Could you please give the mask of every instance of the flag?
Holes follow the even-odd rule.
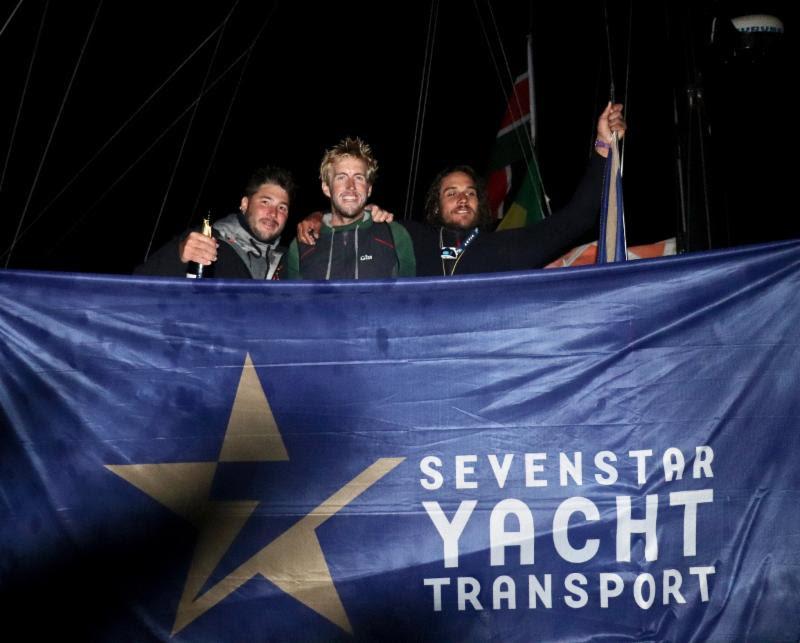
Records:
[[[533,112],[533,79],[530,37],[527,44],[528,58],[528,70],[515,80],[489,162],[488,194],[490,206],[493,216],[500,220],[499,229],[507,229],[531,225],[543,218],[545,210],[545,196],[534,151],[535,135]]]
[[[593,264],[597,262],[597,241],[575,247],[557,259],[548,264],[545,268],[558,268]],[[648,244],[630,247],[627,250],[628,260],[632,260],[670,256],[676,254],[676,241],[675,236],[664,240]]]
[[[622,184],[619,149],[616,136],[614,136],[606,161],[606,165],[600,211],[600,231],[598,240],[597,263],[602,264],[627,260],[627,245],[626,241]]]
[[[297,283],[140,278],[5,271],[0,274],[0,589],[4,626],[19,637],[103,641],[475,641],[630,640],[799,640],[800,516],[800,398],[797,394],[800,357],[800,242],[570,270],[435,279]]]

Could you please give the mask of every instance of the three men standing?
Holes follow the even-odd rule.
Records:
[[[596,153],[571,201],[561,211],[530,228],[492,232],[484,184],[472,169],[465,165],[446,169],[433,181],[426,200],[427,224],[384,222],[386,214],[375,207],[376,218],[367,206],[378,168],[370,147],[358,138],[345,138],[325,153],[320,168],[321,189],[330,202],[330,211],[320,219],[308,218],[298,226],[298,235],[277,267],[283,253],[277,244],[287,219],[293,183],[288,172],[272,167],[259,170],[250,178],[238,212],[214,223],[215,239],[193,232],[159,250],[135,273],[146,275],[180,276],[186,273],[186,263],[215,264],[214,277],[270,279],[278,272],[278,278],[318,280],[371,279],[417,276],[436,276],[540,268],[573,246],[578,238],[595,226],[603,166],[600,157],[606,157],[613,132],[623,136],[626,128],[621,105],[609,104],[598,119]]]

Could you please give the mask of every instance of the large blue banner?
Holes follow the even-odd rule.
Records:
[[[800,393],[800,243],[791,243],[608,266],[465,278],[329,283],[224,282],[0,272],[0,605],[5,629],[106,641],[311,641],[798,640],[800,636]]]

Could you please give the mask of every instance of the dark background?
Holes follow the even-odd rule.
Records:
[[[0,106],[0,149],[4,166],[0,193],[0,257],[11,268],[127,273],[142,260],[152,237],[154,249],[211,210],[215,219],[235,209],[250,170],[270,162],[292,169],[300,187],[284,239],[289,241],[298,218],[325,205],[316,175],[323,150],[345,135],[360,135],[372,145],[381,166],[373,200],[402,217],[406,204],[432,2],[322,4],[298,1],[182,2],[94,2],[62,3],[25,0],[0,36],[4,100]],[[591,149],[595,119],[609,98],[609,38],[617,100],[625,103],[630,132],[625,143],[625,199],[629,244],[645,243],[677,235],[681,248],[693,250],[800,236],[800,228],[789,194],[797,145],[793,109],[796,10],[787,2],[531,2],[441,0],[438,10],[418,172],[409,210],[418,219],[426,186],[443,165],[464,161],[484,172],[511,85],[502,52],[514,77],[524,69],[525,34],[533,35],[538,131],[537,150],[545,186],[556,207],[569,197]],[[764,54],[745,49],[729,27],[732,15],[769,13],[782,18],[787,32]],[[0,11],[0,25],[5,24],[18,2],[5,0]],[[196,113],[190,106],[206,87]],[[43,29],[33,58],[43,14]],[[713,42],[711,25],[718,18]]]

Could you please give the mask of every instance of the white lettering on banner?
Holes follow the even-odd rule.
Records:
[[[646,495],[646,513],[644,519],[632,519],[631,514],[631,500],[629,496],[617,496],[616,500],[617,510],[617,522],[616,557],[618,561],[631,562],[631,534],[645,534],[645,561],[655,561],[658,557],[658,543],[656,531],[656,524],[658,508],[658,495]]]
[[[547,456],[545,453],[525,453],[525,460],[526,487],[542,487],[547,486],[547,480],[537,479],[536,474],[544,471],[544,465],[537,462],[546,460]]]
[[[697,505],[701,503],[708,503],[713,502],[713,489],[703,489],[670,493],[670,506],[681,505],[685,506],[684,517],[684,542],[683,555],[687,557],[696,555],[697,511]]]
[[[433,586],[433,607],[434,611],[438,612],[442,610],[442,602],[441,597],[442,591],[442,586],[450,584],[450,578],[431,578],[429,579],[424,579],[424,586]]]
[[[711,466],[714,456],[713,450],[707,446],[698,446],[696,449],[696,454],[693,469],[693,477],[696,479],[701,477],[701,472],[705,477],[712,478],[713,474]]]
[[[534,514],[526,503],[516,498],[506,498],[495,504],[489,514],[490,566],[506,566],[505,551],[507,547],[520,547],[519,563],[523,565],[534,564],[535,527]],[[645,518],[633,519],[631,496],[616,496],[616,562],[632,562],[632,537],[639,533],[645,535],[644,560],[651,562],[657,560],[659,552],[657,527],[659,496],[651,493],[645,497]],[[572,563],[584,563],[594,558],[600,547],[599,539],[587,539],[581,548],[574,547],[569,538],[570,520],[575,513],[583,514],[586,520],[594,522],[600,520],[600,513],[596,505],[586,497],[577,496],[566,499],[559,504],[553,515],[551,532],[556,551],[563,560]],[[450,521],[437,501],[426,501],[422,504],[443,541],[444,563],[445,568],[459,567],[459,541],[478,504],[477,500],[463,500]],[[669,493],[669,506],[683,506],[683,556],[696,556],[698,504],[713,502],[713,489]],[[506,527],[509,517],[513,517],[516,529]]]
[[[631,582],[614,572],[603,572],[589,576],[574,571],[562,579],[563,593],[559,596],[568,607],[578,609],[587,606],[591,600],[604,609],[612,608],[617,601],[625,600],[623,595],[629,586],[632,593],[635,605],[643,610],[651,609],[659,595],[658,586],[661,582],[661,604],[665,606],[676,604],[685,604],[686,600],[678,590],[684,584],[684,580],[695,578],[701,604],[709,602],[708,577],[716,573],[715,566],[690,567],[687,575],[676,569],[665,569],[659,576],[646,572],[638,574]],[[517,604],[528,605],[528,609],[553,609],[554,586],[552,574],[536,575],[527,575],[527,583],[510,575],[497,576],[487,587],[483,587],[478,579],[471,577],[444,577],[423,579],[423,586],[433,588],[431,595],[433,611],[437,612],[455,609],[459,611],[480,611],[484,609],[483,604],[491,604],[494,611],[517,609]],[[527,587],[527,602],[518,593]]]
[[[552,608],[552,574],[545,574],[544,577],[545,582],[544,587],[535,575],[529,575],[529,609],[536,609],[539,600],[545,608]]]
[[[477,455],[458,455],[456,458],[456,489],[474,489],[478,487],[477,481],[465,479],[469,475],[474,475],[475,470],[473,466],[468,466],[478,461]]]
[[[595,467],[606,475],[595,474],[595,479],[598,484],[605,485],[612,485],[616,483],[618,479],[618,474],[616,469],[610,462],[617,462],[617,457],[613,452],[607,451],[601,451],[594,456]]]
[[[505,499],[497,504],[492,511],[490,517],[490,565],[495,566],[501,566],[505,564],[505,548],[511,546],[518,546],[520,550],[520,564],[529,565],[534,563],[534,530],[533,517],[527,505],[518,499]],[[519,529],[515,530],[506,530],[506,520],[508,516],[514,516]]]
[[[421,487],[427,491],[437,491],[447,484],[458,490],[475,489],[481,484],[486,484],[487,476],[483,473],[488,465],[498,489],[504,489],[509,481],[518,480],[527,488],[537,488],[557,484],[562,487],[573,485],[582,486],[586,483],[584,473],[585,462],[590,461],[594,471],[588,482],[608,486],[619,483],[620,470],[626,472],[630,471],[629,463],[635,464],[635,484],[641,487],[661,469],[661,479],[668,483],[683,479],[687,462],[692,461],[691,474],[692,479],[713,478],[712,464],[715,454],[710,446],[696,446],[690,457],[678,448],[670,447],[658,455],[651,449],[632,450],[624,454],[619,454],[606,450],[595,453],[590,457],[580,451],[570,453],[558,452],[557,457],[549,458],[547,453],[524,453],[520,459],[514,453],[480,455],[473,454],[453,456],[452,469],[445,465],[441,457],[433,455],[424,456],[420,461],[420,470],[424,477],[420,479]]]
[[[700,587],[701,601],[705,602],[709,601],[707,575],[714,574],[716,570],[713,566],[704,566],[702,567],[691,567],[689,570],[690,574],[697,575]]]
[[[655,601],[656,592],[655,585],[655,580],[651,573],[642,573],[636,578],[633,589],[634,599],[637,605],[643,609],[649,609]],[[648,596],[644,597],[644,588],[646,584]]]
[[[568,455],[564,453],[559,454],[560,487],[569,485],[568,476],[572,478],[573,483],[577,485],[582,485],[582,452],[577,452],[573,454],[573,460],[570,460]]]
[[[435,456],[427,456],[420,462],[420,468],[423,474],[428,477],[420,480],[422,487],[427,490],[439,490],[443,485],[444,479],[439,469],[443,468],[441,459]]]
[[[478,595],[480,591],[480,584],[477,579],[470,577],[459,577],[457,580],[458,596],[458,611],[465,611],[468,602],[473,610],[480,611],[484,609],[478,599]]]
[[[686,600],[679,591],[682,584],[682,575],[676,570],[665,570],[663,578],[663,586],[662,603],[665,605],[669,604],[672,598],[674,598],[676,603],[681,604],[685,604]]]
[[[444,556],[444,567],[458,567],[458,558],[459,554],[458,543],[462,533],[477,503],[473,501],[462,501],[451,522],[447,519],[438,502],[423,502],[423,505],[443,540]]]
[[[493,610],[497,610],[502,609],[502,601],[506,601],[506,608],[510,610],[516,609],[516,600],[515,581],[509,576],[501,576],[496,578],[493,584]]]
[[[497,455],[493,454],[489,454],[488,459],[493,471],[495,478],[500,489],[504,488],[514,457],[513,454],[505,454],[502,464],[499,464]]]
[[[574,548],[569,541],[568,533],[570,518],[575,513],[582,513],[587,521],[596,521],[600,520],[600,514],[594,503],[583,497],[573,497],[562,502],[557,509],[553,521],[553,537],[556,550],[561,557],[568,562],[579,563],[586,562],[595,556],[600,546],[598,539],[587,539],[582,548]]]
[[[665,477],[665,481],[671,481],[675,479],[679,480],[682,479],[685,463],[685,462],[682,452],[676,448],[673,447],[666,449],[663,455],[663,464]]]
[[[659,540],[669,544],[662,567],[675,565],[674,557],[697,558],[699,521],[709,510],[700,507],[714,502],[713,488],[687,489],[687,480],[713,479],[714,450],[703,444],[689,452],[673,446],[658,450],[638,447],[619,454],[609,450],[587,453],[579,451],[487,454],[425,455],[419,462],[423,495],[447,489],[446,512],[436,499],[421,502],[442,544],[442,564],[446,570],[462,567],[461,552],[467,554],[462,575],[423,578],[423,586],[431,588],[432,611],[514,610],[527,604],[528,609],[552,609],[555,604],[578,610],[592,603],[606,610],[617,604],[650,610],[657,602],[664,606],[687,604],[687,596],[704,604],[710,600],[710,577],[717,572],[715,566],[695,564],[687,569],[649,569],[634,576],[628,565],[599,571],[596,562],[582,570],[559,569],[559,577],[546,568],[554,553],[566,564],[583,565],[613,554],[615,563],[652,563],[659,560]],[[580,488],[587,483],[596,497],[574,495],[561,499],[565,489]],[[535,547],[551,536],[554,545],[536,562]],[[486,571],[506,566],[505,573],[487,578]],[[619,484],[626,494],[609,495],[609,487]],[[521,569],[527,565],[537,573],[520,576]],[[516,496],[504,498],[497,490]],[[480,557],[489,566],[481,569]],[[663,491],[656,495],[645,490]]]
[[[646,458],[653,456],[653,450],[645,449],[647,450],[638,450],[630,451],[628,455],[632,458],[635,458],[637,462],[637,485],[642,486],[646,481]]]
[[[609,608],[609,598],[615,598],[621,595],[623,590],[624,584],[622,577],[615,573],[608,573],[604,572],[599,574],[600,580],[600,604],[601,608]]]
[[[565,589],[572,595],[564,597],[565,602],[569,607],[577,609],[586,606],[588,602],[588,593],[582,588],[588,584],[587,577],[580,573],[570,573],[565,580]]]

